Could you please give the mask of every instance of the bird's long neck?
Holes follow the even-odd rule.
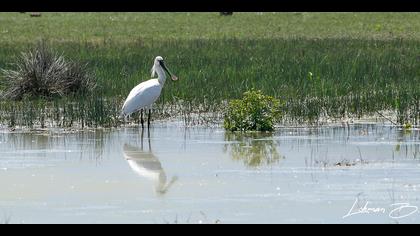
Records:
[[[155,66],[155,70],[158,76],[158,80],[161,85],[163,85],[165,83],[166,79],[166,75],[164,71],[161,66]]]

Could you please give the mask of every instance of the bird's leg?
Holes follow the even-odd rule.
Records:
[[[151,148],[150,135],[150,131],[148,128],[148,134],[147,132],[148,136],[148,140],[149,150],[151,152],[152,151]]]
[[[141,132],[141,149],[143,152],[143,145],[144,133],[144,129],[142,129]]]
[[[142,108],[140,114],[141,112],[141,123],[143,129],[144,127],[144,123],[143,114],[143,110]]]
[[[148,118],[148,129],[150,126],[151,112],[151,109],[149,109]]]

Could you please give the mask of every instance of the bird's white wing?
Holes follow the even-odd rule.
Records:
[[[141,109],[148,107],[156,101],[160,95],[162,88],[157,79],[151,79],[140,84],[134,88],[132,90],[127,98],[125,102],[122,110],[124,115],[128,115]]]

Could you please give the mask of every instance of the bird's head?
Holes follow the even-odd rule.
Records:
[[[178,78],[170,72],[170,71],[165,64],[164,60],[161,56],[157,56],[154,61],[154,65],[152,69],[152,75],[153,77],[156,69],[157,68],[161,68],[169,74],[170,78],[174,81],[178,80]]]
[[[154,61],[154,65],[159,66],[161,61],[162,63],[164,61],[162,56],[157,56]]]

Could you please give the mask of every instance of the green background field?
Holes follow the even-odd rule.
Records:
[[[167,81],[162,98],[158,102],[158,107],[165,109],[163,104],[172,105],[182,101],[201,111],[213,110],[228,99],[237,98],[248,89],[255,88],[286,101],[285,114],[300,122],[317,121],[321,116],[342,117],[349,115],[360,116],[386,110],[398,112],[397,122],[402,123],[409,122],[418,123],[420,110],[420,13],[235,13],[231,16],[221,16],[217,13],[42,13],[42,17],[31,17],[27,14],[15,13],[0,13],[0,68],[13,68],[11,64],[19,53],[34,45],[40,40],[47,40],[54,49],[62,53],[68,58],[88,63],[97,76],[99,88],[93,97],[107,100],[94,103],[105,117],[115,117],[122,102],[132,87],[150,77],[150,69],[155,56],[160,55],[164,57],[169,67],[181,79],[175,83]],[[10,123],[10,111],[25,113],[25,103],[11,103],[3,101],[1,123]],[[66,98],[78,104],[77,114],[82,114],[92,108],[84,102],[81,107],[79,98]],[[108,125],[102,121],[95,121],[91,124]],[[80,120],[80,115],[74,115],[76,120]],[[92,118],[99,115],[94,112]]]

